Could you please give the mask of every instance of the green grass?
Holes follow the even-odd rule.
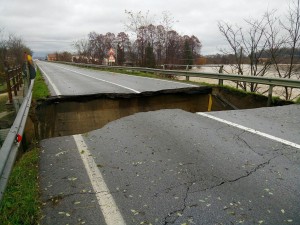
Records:
[[[34,149],[25,153],[16,163],[9,179],[7,187],[2,200],[0,204],[0,224],[13,225],[27,225],[38,224],[40,213],[39,189],[38,184],[38,175],[39,149],[35,147]]]
[[[50,92],[47,86],[41,73],[39,69],[37,69],[37,71],[34,85],[33,90],[33,100],[43,99],[48,97],[50,96]]]
[[[5,94],[1,94],[0,97],[0,112],[3,112],[7,110],[6,104],[8,100],[8,95],[7,93]]]
[[[295,102],[296,104],[300,104],[300,96]]]
[[[0,86],[0,93],[5,93],[7,90],[7,85],[4,81],[4,83],[1,83]]]

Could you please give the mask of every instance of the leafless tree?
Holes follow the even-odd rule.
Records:
[[[234,27],[224,22],[218,22],[219,29],[222,34],[226,39],[230,46],[230,50],[225,52],[227,54],[233,54],[235,57],[235,64],[233,65],[238,74],[242,75],[261,76],[265,76],[269,70],[271,66],[271,61],[267,60],[262,63],[263,54],[266,52],[268,45],[268,40],[265,34],[268,27],[267,17],[265,15],[260,19],[253,19],[245,20],[247,29],[243,29],[240,27]],[[237,85],[246,91],[248,86],[251,92],[257,92],[259,89],[258,85],[253,83],[248,84],[244,83],[237,83]],[[246,62],[248,65],[244,66]]]
[[[293,0],[292,4],[289,7],[288,13],[285,20],[283,21],[276,17],[276,11],[266,12],[264,16],[259,20],[256,19],[246,20],[246,22],[249,27],[246,31],[240,27],[234,27],[227,23],[221,21],[218,25],[221,33],[227,41],[230,47],[230,51],[223,51],[223,53],[235,55],[235,65],[237,73],[242,75],[246,73],[253,76],[263,76],[268,73],[271,69],[275,68],[277,76],[281,78],[292,79],[300,79],[299,71],[300,67],[296,64],[300,62],[298,55],[300,50],[300,0]],[[291,99],[293,89],[286,87],[284,90],[283,95],[286,100]],[[254,84],[250,84],[250,91],[258,91],[258,86]],[[244,62],[249,64],[250,71],[247,71]],[[237,84],[245,90],[248,88],[243,84]]]
[[[171,29],[174,22],[173,18],[169,12],[163,12],[162,16],[162,20],[158,25],[148,11],[146,13],[138,12],[125,11],[128,17],[128,20],[125,24],[127,31],[131,32],[131,36],[127,33],[123,32],[118,33],[117,36],[113,33],[99,34],[95,32],[90,32],[87,39],[80,40],[74,43],[74,47],[77,51],[79,55],[92,60],[98,58],[100,59],[106,57],[108,51],[111,47],[115,49],[120,56],[116,58],[122,63],[127,61],[144,66],[146,61],[146,48],[151,49],[151,60],[155,60],[156,62],[151,64],[172,63],[180,63],[180,57],[182,53],[185,40],[187,39],[194,56],[198,56],[202,45],[198,38],[193,35],[191,37],[187,36],[181,37],[176,31]]]
[[[88,40],[86,39],[83,39],[76,41],[73,45],[79,55],[80,56],[89,57],[90,55],[90,45]]]
[[[296,65],[296,50],[300,48],[300,0],[294,0],[289,7],[289,10],[287,16],[287,22],[286,26],[282,21],[281,25],[287,33],[287,40],[286,44],[289,49],[289,62],[285,71],[284,69],[282,73],[278,67],[277,72],[279,77],[291,79],[291,78],[295,78],[300,79],[299,70],[299,65]],[[285,87],[285,94],[284,92],[285,99],[291,99],[292,95],[292,88]]]
[[[223,48],[222,52],[225,54],[233,54],[235,58],[234,57],[235,61],[234,67],[236,68],[238,74],[243,75],[243,65],[244,63],[243,58],[242,33],[241,35],[242,32],[240,27],[235,27],[225,22],[218,22],[218,27],[221,33],[225,38],[227,41],[229,45],[229,50],[224,50]]]

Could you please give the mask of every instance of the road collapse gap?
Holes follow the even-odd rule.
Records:
[[[54,97],[44,100],[38,101],[35,107],[33,107],[25,129],[27,140],[36,139],[44,139],[53,137],[80,134],[101,128],[110,122],[139,112],[145,112],[163,109],[181,109],[192,113],[201,112],[227,110],[237,109],[225,99],[230,99],[231,102],[243,102],[243,105],[238,105],[239,108],[250,108],[261,107],[265,105],[266,100],[264,99],[257,105],[252,104],[253,99],[242,101],[240,96],[235,97],[236,101],[231,97],[234,97],[211,87],[202,86],[200,87],[195,87],[165,90],[152,92],[132,93],[107,93],[90,95],[74,96],[66,96]]]

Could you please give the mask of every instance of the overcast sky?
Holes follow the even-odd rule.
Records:
[[[104,34],[108,32],[118,33],[125,30],[124,22],[128,19],[125,10],[137,12],[139,11],[146,12],[148,9],[152,15],[156,15],[156,18],[160,18],[163,11],[169,11],[177,21],[174,25],[174,29],[180,34],[194,35],[198,37],[203,46],[201,53],[205,55],[219,52],[219,49],[226,45],[225,41],[218,31],[217,23],[222,20],[234,24],[243,24],[243,19],[261,17],[265,11],[270,10],[277,9],[277,16],[282,17],[286,13],[290,0],[171,0],[72,0],[0,0],[0,28],[4,29],[6,34],[11,33],[21,37],[27,45],[33,50],[36,55],[43,53],[50,53],[56,51],[74,51],[71,44],[78,39],[86,38],[89,32],[93,31]]]

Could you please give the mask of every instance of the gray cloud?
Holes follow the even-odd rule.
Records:
[[[217,23],[222,20],[227,21],[233,24],[242,24],[245,18],[261,16],[267,10],[278,9],[277,15],[281,16],[288,7],[288,3],[292,0],[217,0],[153,0],[149,1],[133,0],[122,1],[118,0],[103,1],[99,0],[30,0],[26,1],[20,0],[1,0],[0,11],[0,28],[4,28],[7,33],[13,33],[22,37],[28,46],[36,53],[42,53],[67,50],[72,51],[72,42],[79,39],[86,37],[89,32],[94,31],[101,33],[112,32],[117,33],[125,30],[124,23],[127,17],[125,13],[125,10],[149,12],[157,20],[161,15],[162,11],[169,11],[178,22],[174,24],[174,28],[181,34],[195,35],[202,41],[203,45],[202,54],[209,54],[218,52],[218,49],[226,45],[225,41],[218,31]]]

